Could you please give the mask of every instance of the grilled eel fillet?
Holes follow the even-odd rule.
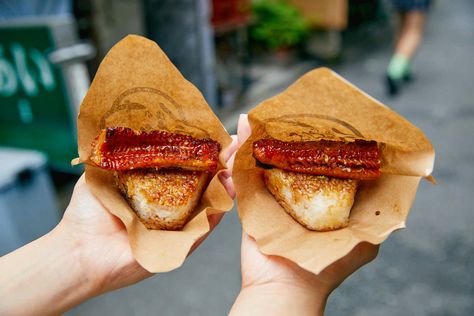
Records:
[[[190,136],[162,131],[142,132],[123,127],[110,127],[102,130],[93,143],[91,160],[94,164],[103,169],[114,171],[116,185],[124,196],[143,224],[150,229],[178,230],[184,226],[192,215],[208,182],[210,175],[217,167],[219,154],[221,147],[219,143],[210,139],[197,139]]]
[[[263,139],[253,143],[253,156],[262,163],[276,167],[264,170],[264,181],[268,189],[286,212],[302,225],[310,230],[321,231],[333,230],[347,226],[359,180],[374,179],[380,175],[380,155],[376,142],[368,142],[359,140],[352,143],[348,143],[322,140],[318,142],[285,142],[274,139]]]
[[[262,163],[274,166],[285,170],[290,171],[341,178],[348,178],[364,180],[373,179],[377,178],[380,174],[380,155],[376,142],[359,140],[351,143],[323,140],[319,141],[297,142],[285,142],[274,139],[263,139],[253,143],[253,153],[255,158]]]
[[[188,170],[205,171],[214,171],[217,166],[219,153],[221,148],[219,143],[209,138],[201,139],[197,139],[187,135],[177,134],[164,131],[153,131],[149,133],[138,131],[123,127],[110,127],[102,130],[94,142],[91,160],[94,164],[101,168],[109,170],[125,170],[151,168],[164,168],[177,167]]]
[[[136,212],[141,222],[149,229],[179,230],[185,225],[193,213],[194,209],[198,203],[207,183],[209,175],[205,172],[168,169],[160,170],[138,170],[118,172],[115,173],[117,186],[125,197],[130,205]]]

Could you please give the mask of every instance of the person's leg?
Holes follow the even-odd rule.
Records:
[[[405,25],[406,15],[404,11],[397,11],[396,16],[396,20],[397,25],[396,26],[396,30],[394,42],[394,47],[397,47],[400,39],[402,35],[404,27],[403,26]]]
[[[425,12],[418,10],[416,11],[412,11],[405,13],[403,21],[400,32],[400,36],[397,42],[395,50],[395,54],[400,55],[404,57],[409,60],[412,58],[420,44],[423,37],[424,26],[425,20]]]
[[[395,46],[395,52],[391,59],[387,69],[387,74],[390,94],[396,94],[398,91],[398,82],[405,78],[409,78],[411,73],[410,62],[421,42],[423,35],[425,16],[425,12],[421,10],[416,10],[403,13],[400,14],[400,22],[399,31],[397,35]]]

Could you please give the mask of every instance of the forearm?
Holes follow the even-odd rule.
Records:
[[[285,285],[270,283],[248,287],[242,289],[231,310],[230,315],[313,315],[323,315],[327,297],[322,293],[297,286]]]
[[[0,259],[0,315],[31,315],[36,314],[49,315],[61,313],[91,296],[93,291],[86,275],[82,270],[79,255],[79,245],[75,245],[62,231],[59,226],[53,231],[29,244],[5,256]]]

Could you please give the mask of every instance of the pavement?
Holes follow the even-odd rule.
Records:
[[[425,39],[414,61],[416,79],[395,98],[387,98],[384,90],[383,73],[391,53],[390,38],[381,43],[360,43],[369,46],[364,52],[346,56],[342,63],[333,68],[344,77],[409,120],[423,130],[435,146],[437,155],[434,174],[438,182],[437,186],[422,180],[405,229],[392,234],[381,247],[377,258],[347,279],[328,299],[326,315],[474,315],[474,236],[472,227],[474,222],[474,168],[470,165],[474,159],[474,21],[474,2],[470,0],[436,1],[428,21]],[[240,247],[241,227],[235,210],[226,216],[206,242],[177,270],[150,278],[138,284],[93,299],[73,309],[67,315],[226,315],[240,289]],[[318,63],[305,61],[292,65],[268,65],[268,74],[262,66],[254,70],[262,76],[253,91],[241,111],[245,112],[262,100],[281,91],[303,73]],[[235,129],[237,112],[224,119],[229,130]],[[266,81],[283,74],[280,81],[270,85]]]

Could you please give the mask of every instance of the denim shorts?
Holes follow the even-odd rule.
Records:
[[[430,0],[392,0],[394,6],[397,11],[405,12],[414,11],[427,11],[429,8],[430,4]]]

